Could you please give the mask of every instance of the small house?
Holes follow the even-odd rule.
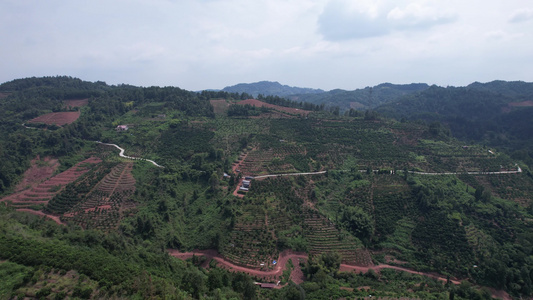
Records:
[[[127,131],[129,129],[128,125],[119,125],[116,127],[116,131]]]
[[[260,283],[260,287],[263,288],[268,289],[272,289],[276,288],[277,284],[273,283]]]

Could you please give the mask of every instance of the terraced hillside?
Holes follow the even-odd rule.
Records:
[[[102,178],[90,192],[63,215],[62,220],[66,222],[71,222],[79,225],[85,228],[95,228],[108,231],[116,228],[123,217],[128,214],[135,208],[135,204],[131,198],[135,190],[135,180],[131,173],[133,167],[133,163],[120,163],[112,168],[106,176]]]
[[[72,167],[65,171],[52,177],[49,179],[30,189],[11,195],[0,200],[10,203],[11,206],[18,208],[26,208],[37,205],[46,205],[54,197],[64,189],[66,185],[70,184],[89,171],[101,162],[101,159],[95,157],[91,157],[78,163]]]

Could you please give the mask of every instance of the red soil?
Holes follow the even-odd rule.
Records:
[[[248,155],[248,152],[244,154],[244,156],[239,160],[240,161],[232,166],[232,170],[234,174],[237,174],[240,173],[235,170],[240,170],[240,169],[244,163],[245,160]],[[243,178],[241,178],[238,182],[234,191],[233,190],[233,195],[241,198],[245,196],[244,195],[238,193],[239,189],[242,184]],[[252,151],[254,150],[253,148]]]
[[[248,104],[257,107],[265,107],[284,112],[292,114],[307,115],[311,112],[310,111],[294,108],[284,107],[267,103],[254,99],[249,99],[238,102],[236,103],[240,105],[244,105]]]
[[[220,266],[234,271],[243,272],[255,276],[263,278],[278,278],[282,273],[288,260],[292,258],[295,265],[299,258],[303,259],[307,259],[307,254],[294,252],[286,250],[281,253],[274,270],[264,271],[244,267],[233,264],[220,255],[216,250],[197,250],[193,252],[181,253],[179,251],[172,249],[168,249],[170,255],[180,259],[186,259],[190,258],[194,255],[199,256],[205,256],[208,260],[212,259],[218,262]]]
[[[430,273],[420,272],[406,268],[384,264],[369,267],[355,266],[351,265],[341,264],[339,271],[344,272],[366,273],[371,269],[378,272],[382,269],[392,269],[418,275],[425,276],[446,282],[448,279],[438,274]],[[459,280],[450,279],[450,283],[451,282],[457,285],[462,282]]]
[[[73,112],[56,112],[43,115],[33,119],[27,122],[34,123],[44,123],[48,125],[54,124],[58,126],[62,126],[63,125],[72,123],[77,120],[80,116],[80,111],[77,111]]]
[[[301,258],[299,259],[292,259],[292,264],[293,262],[294,267],[292,271],[290,276],[290,280],[296,284],[300,284],[304,282],[305,280],[305,276],[302,271],[300,265],[300,260],[306,262],[306,260]]]
[[[170,255],[183,260],[191,258],[194,256],[206,256],[207,262],[212,259],[218,262],[219,266],[232,271],[243,272],[248,274],[254,276],[273,281],[278,280],[282,273],[288,260],[292,259],[295,268],[291,274],[291,280],[298,284],[304,281],[304,277],[300,270],[298,260],[301,259],[307,260],[308,255],[304,253],[299,253],[286,250],[281,253],[277,262],[275,269],[270,271],[265,271],[239,266],[232,263],[227,260],[215,250],[196,250],[193,252],[182,253],[174,249],[168,249]],[[384,264],[367,267],[341,264],[339,270],[341,272],[367,273],[371,269],[378,273],[383,269],[393,269],[436,279],[441,281],[446,282],[447,278],[439,274],[432,273],[420,272],[406,268]],[[504,291],[491,289],[493,297],[503,298],[505,300],[513,299]],[[457,279],[450,279],[451,283],[458,285],[462,282]],[[276,288],[281,288],[281,285]]]
[[[36,204],[45,204],[57,194],[61,191],[64,186],[76,180],[80,176],[87,172],[90,169],[84,166],[86,164],[97,164],[101,162],[100,158],[92,157],[77,164],[65,171],[43,182],[37,184],[28,189],[19,192],[0,199],[0,202],[6,201],[10,201],[12,205],[18,208],[27,207]]]
[[[88,99],[73,99],[69,100],[65,100],[63,101],[65,106],[68,107],[82,107],[88,105]]]
[[[533,101],[529,100],[529,101],[516,102],[512,102],[508,104],[509,106],[514,107],[529,107],[533,106]]]
[[[218,99],[214,100],[210,100],[210,102],[213,107],[214,113],[217,114],[223,114],[228,108],[230,104],[224,99]]]
[[[22,209],[17,209],[17,211],[21,211],[30,213],[35,215],[42,216],[49,218],[56,222],[57,224],[62,225],[66,225],[66,224],[62,222],[58,216],[50,214],[45,213],[41,211],[31,210],[33,209],[28,209],[20,208]]]
[[[0,99],[2,99],[7,97],[12,93],[0,93]]]
[[[14,192],[19,192],[26,189],[34,187],[52,176],[59,166],[58,160],[46,157],[41,160],[39,156],[31,161],[31,165],[29,169],[25,171],[22,180],[17,185]]]

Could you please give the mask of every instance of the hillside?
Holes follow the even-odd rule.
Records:
[[[358,110],[366,110],[373,109],[381,105],[395,100],[403,96],[416,93],[427,89],[429,86],[423,83],[415,84],[398,85],[398,84],[385,83],[372,87],[367,87],[363,89],[358,89],[353,91],[349,91],[338,89],[319,94],[305,94],[293,95],[288,98],[294,101],[301,101],[316,104],[324,104],[329,107],[338,107],[343,111],[351,109]]]
[[[507,150],[531,165],[533,161],[531,156],[533,153],[527,153],[533,144],[533,123],[530,117],[533,112],[531,101],[533,93],[533,83],[496,81],[484,84],[474,83],[466,87],[457,88],[451,87],[444,88],[434,86],[427,90],[420,93],[406,96],[396,101],[381,106],[375,110],[386,116],[398,119],[423,120],[429,123],[440,122],[451,129],[452,134],[456,137],[468,141],[474,141]]]
[[[286,85],[282,85],[278,82],[264,81],[253,83],[242,83],[232,86],[225,87],[222,91],[233,93],[246,93],[256,97],[260,94],[264,96],[268,96],[268,95],[281,97],[285,97],[297,94],[320,94],[325,92],[320,89],[303,88],[299,87],[293,87]]]
[[[173,87],[139,87],[88,82],[68,77],[18,79],[0,86],[6,96],[0,99],[0,152],[5,159],[0,168],[0,274],[6,279],[0,285],[0,294],[8,297],[153,298],[214,299],[328,299],[368,297],[426,299],[490,299],[491,295],[508,298],[532,296],[531,269],[533,175],[525,162],[486,145],[455,140],[444,125],[386,119],[374,113],[343,115],[325,110],[323,106],[296,103],[272,96],[259,100],[246,99],[247,93],[216,91],[192,92]],[[79,112],[78,118],[63,124],[28,121],[50,113]],[[463,91],[433,87],[416,95],[438,95]],[[443,102],[437,111],[460,113],[451,101],[449,109]],[[487,99],[493,92],[471,90],[467,100],[478,94]]]

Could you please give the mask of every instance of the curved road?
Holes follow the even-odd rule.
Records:
[[[174,249],[169,249],[168,251],[170,255],[180,259],[187,259],[196,256],[204,256],[208,259],[213,259],[224,266],[241,272],[260,277],[280,276],[285,268],[285,266],[289,259],[308,259],[308,254],[289,251],[283,251],[280,255],[274,270],[264,271],[259,270],[236,265],[226,259],[215,250],[198,250],[191,252],[180,252]],[[386,264],[382,264],[375,266],[371,266],[367,267],[341,264],[339,270],[342,272],[361,272],[365,273],[371,270],[378,272],[382,269],[393,269],[419,275],[425,276],[443,281],[447,281],[447,278],[438,274],[421,272],[406,268]],[[458,280],[449,280],[451,282],[457,285],[462,282]]]
[[[119,156],[125,158],[136,160],[142,160],[147,161],[160,168],[164,168],[164,167],[156,163],[155,161],[143,158],[133,157],[124,155],[125,150],[117,145],[115,144],[105,143],[98,141],[95,142],[104,145],[113,146],[120,150]]]
[[[255,276],[264,278],[281,276],[289,259],[308,259],[308,255],[305,253],[288,251],[288,250],[281,252],[278,261],[274,270],[269,271],[265,271],[239,266],[232,263],[226,259],[215,250],[196,250],[192,252],[180,252],[174,249],[168,249],[169,254],[177,258],[185,260],[194,256],[205,256],[208,260],[213,259],[223,266],[237,271],[246,273]],[[392,269],[418,275],[425,276],[445,282],[447,282],[447,278],[439,274],[433,273],[421,272],[406,268],[386,264],[382,264],[375,266],[371,266],[367,267],[341,264],[339,270],[342,272],[361,272],[365,273],[371,270],[378,272],[383,269]],[[513,299],[504,290],[499,290],[491,289],[493,297],[500,298],[507,300]],[[456,285],[461,284],[461,281],[456,279],[450,279],[450,282]],[[275,288],[280,288],[283,286],[278,286]]]
[[[32,214],[49,218],[56,222],[57,224],[62,225],[66,225],[66,224],[62,222],[58,216],[45,213],[42,211],[38,211],[30,209],[24,208],[18,208],[20,209],[16,209],[16,211],[20,211],[25,212]]]

